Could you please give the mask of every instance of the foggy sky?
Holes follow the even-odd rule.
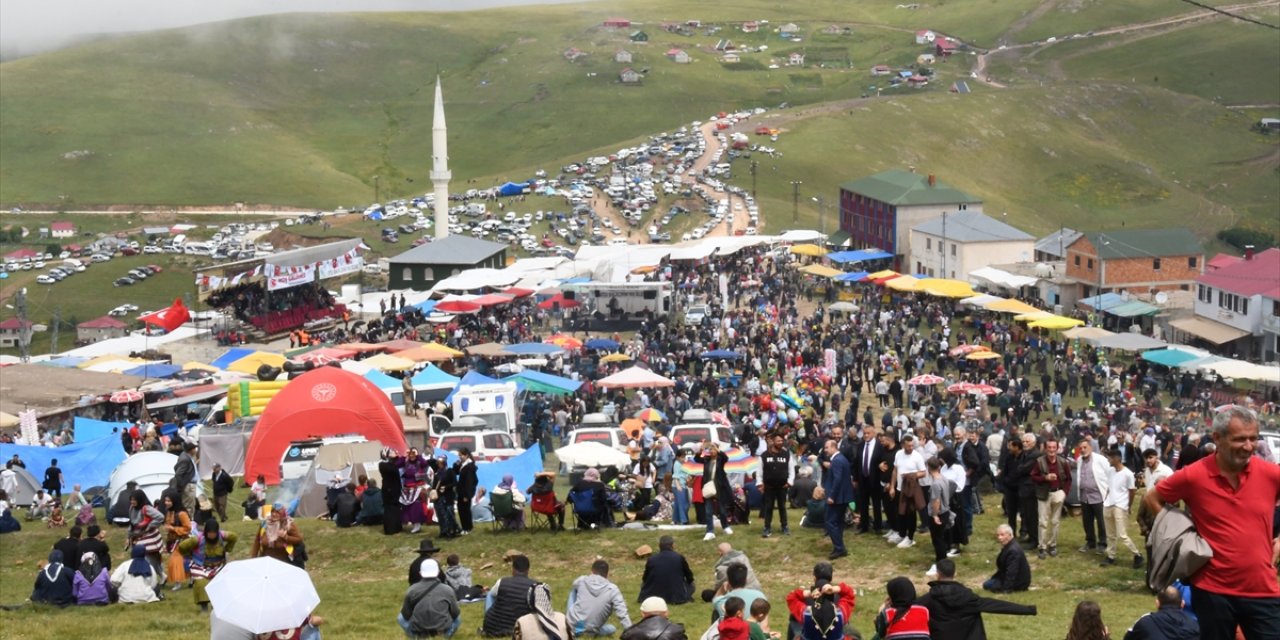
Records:
[[[57,49],[89,35],[148,31],[265,14],[300,12],[405,11],[450,11],[483,9],[503,6],[564,3],[575,0],[3,0],[0,4],[0,54],[5,59]]]

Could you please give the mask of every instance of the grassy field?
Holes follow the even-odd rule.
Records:
[[[323,630],[326,638],[399,638],[394,619],[406,589],[405,570],[415,556],[419,535],[383,536],[380,529],[336,529],[329,521],[300,521],[311,559],[308,569],[323,601],[315,612],[329,621]],[[1105,620],[1117,637],[1154,604],[1142,585],[1142,572],[1123,567],[1098,567],[1099,556],[1075,551],[1083,542],[1080,518],[1064,518],[1060,536],[1061,556],[1040,561],[1032,553],[1033,589],[1007,599],[1039,607],[1038,617],[986,616],[986,628],[992,640],[1021,640],[1064,635],[1077,601],[1088,599],[1101,602]],[[508,548],[524,552],[532,559],[531,577],[550,583],[556,608],[562,611],[571,581],[586,572],[597,555],[611,562],[610,578],[621,588],[635,619],[639,618],[636,598],[644,565],[632,553],[642,543],[655,547],[660,532],[554,533],[545,532],[491,533],[487,524],[478,524],[473,536],[436,543],[474,569],[476,582],[490,585],[506,573],[500,557]],[[158,603],[142,606],[115,606],[108,609],[23,609],[0,612],[0,639],[51,640],[82,632],[87,627],[128,628],[136,640],[163,640],[178,634],[202,635],[209,622],[194,606],[190,590],[183,590]],[[774,630],[785,629],[785,592],[811,583],[811,566],[824,558],[830,547],[818,530],[796,527],[800,512],[791,509],[793,535],[760,539],[760,519],[721,538],[748,552],[774,608]],[[846,536],[851,556],[836,563],[836,576],[859,590],[852,624],[869,639],[874,615],[884,598],[884,583],[896,574],[911,577],[920,594],[928,589],[924,574],[933,555],[926,535],[910,550],[893,549],[876,536],[853,536]],[[0,548],[0,604],[15,605],[28,597],[37,565],[62,533],[26,522],[23,531],[5,536]],[[988,514],[976,518],[973,543],[957,560],[960,579],[975,590],[991,574],[998,547],[992,533],[1001,519],[998,499],[990,494],[984,498]],[[699,590],[709,584],[716,555],[715,542],[703,542],[701,529],[674,533],[678,550],[685,554],[696,575]],[[706,629],[710,607],[700,602],[672,608],[672,619],[684,624],[692,638]],[[476,638],[483,608],[475,604],[463,606],[463,623],[458,638]],[[238,515],[225,527],[241,536],[242,543],[232,558],[247,558],[252,525],[238,520]],[[124,562],[122,531],[114,528],[107,532],[115,563]],[[238,504],[246,490],[239,489],[230,504]]]
[[[1106,2],[1102,0],[1057,0],[1052,7],[1009,38],[1009,43],[1044,40],[1050,37],[1063,38],[1074,34],[1137,23],[1144,23],[1196,11],[1195,7],[1187,4],[1157,0],[1136,0],[1120,3]],[[1220,6],[1241,4],[1232,0],[1210,0],[1201,4]]]

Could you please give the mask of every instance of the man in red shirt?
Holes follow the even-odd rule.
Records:
[[[1218,450],[1161,481],[1144,499],[1150,513],[1158,513],[1166,503],[1184,501],[1198,532],[1213,549],[1213,558],[1190,578],[1192,608],[1199,619],[1203,640],[1234,640],[1238,625],[1247,640],[1280,638],[1280,588],[1274,564],[1280,556],[1280,541],[1272,530],[1273,510],[1280,495],[1280,466],[1254,456],[1259,436],[1259,421],[1251,409],[1234,405],[1216,413],[1211,433]]]

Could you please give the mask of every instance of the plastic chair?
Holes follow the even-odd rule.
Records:
[[[599,529],[603,516],[603,511],[597,503],[594,492],[589,490],[581,490],[579,491],[571,491],[568,495],[568,501],[572,506],[577,529]]]

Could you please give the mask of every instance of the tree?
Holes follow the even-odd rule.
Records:
[[[50,254],[57,256],[61,253],[63,249],[60,244],[54,243],[50,243],[45,245],[44,252]]]

